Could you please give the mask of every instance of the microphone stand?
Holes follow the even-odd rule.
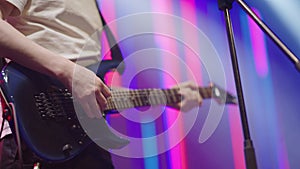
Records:
[[[232,25],[229,11],[232,7],[233,0],[218,0],[219,9],[224,11],[224,14],[226,22],[226,27],[228,40],[231,56],[232,63],[235,82],[237,93],[241,119],[244,137],[244,150],[246,165],[247,169],[257,169],[257,166],[255,152],[251,138],[250,134],[245,105],[243,93],[242,89],[241,80],[239,69],[236,52],[234,38]]]
[[[218,5],[220,10],[224,12],[226,23],[226,28],[231,57],[233,69],[235,81],[237,93],[239,105],[244,138],[244,150],[246,165],[247,169],[257,169],[257,165],[255,151],[251,138],[250,134],[245,105],[240,75],[239,68],[235,46],[232,24],[229,11],[232,7],[233,0],[218,0]],[[246,3],[241,0],[236,0],[242,8],[255,22],[272,40],[288,57],[294,63],[297,70],[300,71],[300,64],[299,60],[273,32],[248,6]]]

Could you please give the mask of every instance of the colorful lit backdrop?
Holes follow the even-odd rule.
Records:
[[[236,40],[238,57],[240,68],[250,129],[256,152],[258,167],[262,169],[294,169],[300,166],[300,149],[298,145],[300,121],[298,106],[300,102],[298,98],[300,78],[298,73],[286,57],[269,38],[264,35],[239,6],[235,3],[231,12]],[[139,168],[152,169],[226,169],[230,168],[241,169],[245,168],[243,150],[243,137],[239,112],[237,106],[226,106],[216,129],[205,142],[199,143],[198,139],[207,115],[209,103],[205,101],[200,109],[195,123],[186,137],[172,149],[155,156],[144,158],[130,158],[113,155],[114,162],[117,169],[135,169]],[[231,61],[228,48],[223,13],[218,10],[217,0],[132,0],[128,1],[118,0],[99,0],[101,8],[107,21],[112,22],[128,15],[152,12],[173,15],[184,19],[198,28],[207,36],[215,48],[224,67],[226,82],[225,89],[235,93]],[[284,2],[279,0],[262,0],[255,2],[244,0],[250,5],[296,54],[300,55],[300,27],[298,11],[300,4],[297,0],[289,0]],[[210,80],[203,65],[196,60],[193,53],[173,40],[160,36],[145,35],[132,38],[119,42],[125,57],[148,48],[155,48],[162,49],[168,52],[152,53],[160,56],[154,56],[156,64],[161,66],[168,65],[166,59],[166,53],[170,53],[181,58],[196,76],[196,82],[200,85],[207,85]],[[120,126],[124,133],[129,133],[134,137],[148,137],[156,135],[170,127],[178,115],[176,111],[167,109],[154,123],[145,123],[141,124],[125,121],[118,115],[110,118],[111,123]],[[124,31],[129,31],[136,26],[152,27],[154,31],[159,26],[164,25],[165,29],[171,32],[177,31],[183,38],[197,42],[198,37],[183,25],[179,25],[169,20],[161,23],[159,18],[154,17],[152,22],[128,22],[126,26],[116,24],[112,26],[113,31],[117,38],[122,36]],[[145,71],[130,79],[130,87],[134,88],[157,87],[169,87],[176,83],[174,78],[164,73],[153,71]],[[180,68],[180,63],[175,59],[172,63],[172,67],[165,68],[176,74],[176,80],[184,81],[190,79]],[[126,63],[126,69],[133,72],[137,71],[139,64],[143,64],[143,55],[134,62]],[[146,155],[148,151],[155,152],[159,151],[157,144],[144,143],[142,150]],[[166,140],[165,144],[170,144],[175,135],[180,135],[182,130],[179,126],[178,133],[171,133]],[[119,85],[124,85],[124,79],[128,78],[125,73],[118,81]],[[215,66],[216,71],[221,68]]]

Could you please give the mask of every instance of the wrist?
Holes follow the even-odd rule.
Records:
[[[55,64],[56,69],[54,69],[54,76],[60,81],[68,88],[71,89],[72,83],[73,74],[75,69],[75,63],[71,61],[66,59],[65,61],[61,62]]]

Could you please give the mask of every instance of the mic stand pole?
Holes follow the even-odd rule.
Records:
[[[232,4],[234,0],[218,0],[219,9],[225,12],[224,13],[224,14],[226,22],[226,26],[228,41],[230,49],[232,63],[234,76],[238,99],[239,106],[242,125],[244,137],[244,150],[246,165],[247,169],[257,169],[257,166],[255,152],[252,141],[250,135],[249,127],[248,123],[247,116],[243,94],[240,75],[235,46],[234,38],[231,20],[229,11],[232,7]]]

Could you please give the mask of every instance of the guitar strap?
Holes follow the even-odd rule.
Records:
[[[111,30],[107,24],[101,12],[100,6],[99,5],[98,0],[95,0],[98,10],[103,26],[103,27],[106,37],[108,43],[110,48],[111,58],[113,59],[109,60],[103,60],[100,64],[98,69],[97,72],[101,72],[101,70],[100,70],[102,66],[106,68],[109,67],[108,69],[117,69],[117,70],[121,75],[124,71],[125,67],[123,60],[123,56],[119,46]],[[103,65],[104,64],[106,65]]]

